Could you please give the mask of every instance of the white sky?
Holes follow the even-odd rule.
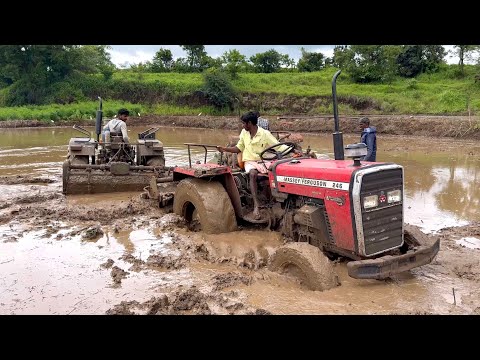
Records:
[[[327,57],[332,57],[334,45],[204,45],[208,55],[215,58],[220,56],[225,52],[232,49],[236,49],[248,58],[253,55],[265,52],[273,48],[281,54],[287,54],[296,61],[301,57],[301,47],[305,48],[308,52],[321,52]],[[126,66],[152,60],[156,52],[161,48],[170,49],[174,58],[186,57],[186,53],[181,49],[179,45],[112,45],[110,52],[112,62],[117,66]],[[449,64],[458,62],[458,57],[454,56],[447,56],[446,59]],[[451,45],[444,45],[446,50],[450,50],[454,47]]]

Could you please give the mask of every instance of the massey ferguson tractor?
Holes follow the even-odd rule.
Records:
[[[206,163],[207,148],[214,145],[188,144],[189,166],[177,167],[173,170],[173,181],[178,182],[173,199],[173,211],[184,218],[191,228],[213,233],[236,231],[238,222],[267,224],[270,228],[280,231],[288,242],[270,255],[269,268],[276,271],[290,271],[299,274],[309,289],[324,290],[338,285],[338,279],[333,270],[332,260],[340,256],[352,260],[347,263],[348,273],[351,277],[361,279],[384,279],[401,272],[430,263],[439,251],[439,240],[432,241],[417,228],[404,224],[404,168],[398,164],[360,161],[361,157],[367,154],[365,144],[343,145],[343,137],[339,129],[338,109],[336,95],[336,79],[340,71],[333,76],[332,88],[335,128],[333,139],[335,159],[319,159],[308,156],[290,157],[295,145],[291,142],[281,142],[264,150],[260,156],[262,160],[274,160],[266,175],[258,177],[259,200],[263,205],[261,211],[262,218],[258,221],[249,216],[253,208],[248,176],[243,170],[213,163]],[[205,163],[191,165],[190,146],[202,146],[205,150]],[[281,145],[286,145],[283,151],[279,151]]]
[[[168,170],[164,167],[165,163],[164,151],[162,142],[154,138],[158,128],[150,128],[138,135],[138,143],[125,144],[121,133],[107,133],[104,139],[100,140],[100,136],[102,124],[102,99],[99,97],[100,102],[96,118],[96,129],[97,139],[92,139],[89,131],[75,124],[73,128],[82,133],[85,136],[71,138],[69,142],[67,159],[63,164],[63,194],[79,194],[124,191],[141,191],[150,181],[152,176],[161,181],[166,179],[171,181],[172,176],[168,177]]]

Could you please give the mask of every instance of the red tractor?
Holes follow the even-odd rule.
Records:
[[[351,277],[362,279],[384,279],[396,274],[431,262],[439,250],[439,240],[429,244],[429,240],[421,231],[404,223],[404,168],[394,163],[372,162],[360,162],[360,157],[366,154],[365,144],[343,145],[343,138],[339,128],[336,92],[336,79],[340,71],[334,75],[332,82],[335,128],[333,136],[335,159],[313,159],[309,156],[287,157],[296,144],[285,142],[288,148],[281,152],[277,151],[279,143],[267,149],[260,155],[263,160],[275,158],[267,176],[258,178],[259,199],[263,205],[261,221],[248,216],[253,206],[250,193],[249,178],[242,170],[206,162],[207,145],[187,144],[190,158],[190,146],[203,146],[205,150],[205,163],[176,167],[173,172],[173,181],[179,181],[174,193],[173,208],[174,212],[184,217],[189,225],[213,233],[236,231],[238,221],[268,223],[271,228],[279,230],[289,242],[275,251],[270,258],[269,267],[273,270],[285,270],[292,267],[300,270],[307,286],[315,290],[322,290],[337,285],[330,260],[340,256],[353,260],[347,263],[348,272]]]

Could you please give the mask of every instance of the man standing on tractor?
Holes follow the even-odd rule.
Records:
[[[259,155],[268,147],[278,143],[278,141],[269,131],[262,128],[257,125],[258,117],[258,113],[250,111],[242,115],[241,118],[243,128],[239,136],[239,140],[235,146],[229,147],[217,146],[217,150],[221,152],[239,153],[242,152],[242,159],[244,162],[245,171],[250,177],[250,189],[254,204],[253,217],[257,220],[261,218],[257,193],[257,181],[258,173],[267,174],[271,162],[261,160]],[[282,151],[288,147],[281,145],[278,150]]]
[[[109,121],[103,128],[104,132],[108,131],[111,133],[121,133],[123,137],[123,141],[126,143],[129,143],[129,138],[128,138],[126,122],[129,116],[129,112],[127,109],[123,108],[118,110],[117,116]]]

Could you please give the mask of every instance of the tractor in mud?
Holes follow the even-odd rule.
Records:
[[[260,221],[249,215],[254,207],[250,192],[249,176],[239,168],[225,165],[221,153],[217,163],[207,163],[207,148],[216,146],[203,144],[188,144],[189,166],[177,167],[173,170],[173,180],[177,183],[173,197],[173,211],[184,218],[191,229],[212,233],[231,232],[237,230],[237,223],[262,223],[272,229],[280,231],[288,242],[271,254],[268,267],[272,270],[297,274],[311,290],[323,290],[339,285],[331,260],[341,257],[351,260],[347,264],[348,273],[351,277],[361,279],[384,279],[401,272],[430,263],[439,251],[439,239],[433,242],[417,228],[404,223],[404,168],[395,163],[369,162],[359,160],[366,154],[366,146],[362,144],[343,145],[343,136],[339,129],[338,111],[336,95],[336,79],[340,71],[333,76],[332,88],[335,128],[333,139],[335,159],[318,159],[305,155],[298,157],[289,156],[297,145],[292,142],[281,142],[264,150],[260,155],[262,160],[274,160],[266,176],[258,176],[258,194],[262,205]],[[190,153],[191,146],[203,146],[205,150],[205,160],[203,164],[192,164]],[[150,194],[162,198],[153,182],[147,189]],[[281,144],[286,146],[283,151],[278,151]]]
[[[67,159],[63,162],[63,194],[101,193],[105,192],[128,191],[141,191],[150,182],[152,177],[162,181],[171,181],[171,175],[169,178],[169,169],[165,167],[165,161],[163,143],[155,138],[155,133],[160,129],[156,128],[150,128],[139,134],[137,143],[124,143],[121,133],[107,133],[104,139],[100,139],[102,123],[102,100],[99,96],[100,103],[96,118],[96,129],[97,139],[92,139],[89,131],[77,125],[72,126],[76,130],[80,132],[85,136],[71,138],[69,142]]]

